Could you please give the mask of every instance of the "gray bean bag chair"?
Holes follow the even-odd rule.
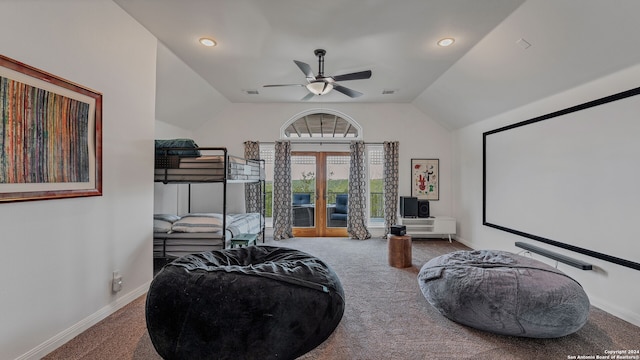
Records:
[[[428,302],[448,318],[459,323],[479,329],[499,334],[535,338],[553,338],[565,336],[578,330],[587,322],[589,310],[589,299],[579,283],[560,271],[539,261],[503,251],[482,250],[480,251],[459,251],[434,258],[423,266],[418,276],[418,280],[421,290]]]
[[[252,246],[184,256],[165,266],[152,281],[146,300],[146,321],[151,340],[158,353],[165,359],[294,359],[313,349],[329,337],[341,320],[344,310],[344,292],[337,275],[321,260],[298,250],[266,246]]]

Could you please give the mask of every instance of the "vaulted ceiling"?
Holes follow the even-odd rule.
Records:
[[[324,0],[214,0],[114,0],[120,6],[158,38],[162,43],[223,97],[231,103],[294,103],[302,101],[332,103],[411,103],[452,130],[545,97],[640,62],[640,50],[631,43],[640,35],[636,17],[640,10],[640,2],[635,0],[618,0],[611,2],[595,0]],[[341,81],[339,84],[365,94],[355,99],[335,91],[303,101],[308,92],[304,86],[262,87],[267,84],[306,84],[305,75],[293,60],[307,63],[317,75],[318,62],[313,49],[326,49],[324,68],[325,76],[371,70],[373,75],[367,80]],[[166,86],[171,75],[170,70],[158,66],[158,86]],[[208,49],[197,41],[202,37],[212,37],[219,44]],[[435,42],[444,37],[455,37],[455,44],[441,48]]]

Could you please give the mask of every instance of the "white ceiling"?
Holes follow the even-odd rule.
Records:
[[[390,103],[412,103],[428,115],[453,130],[640,62],[640,51],[634,43],[640,34],[636,16],[640,11],[640,1],[633,0],[479,0],[192,0],[113,0],[152,33],[172,52],[229,101],[235,103],[297,103],[308,93],[304,87],[262,88],[266,84],[305,84],[305,77],[292,60],[306,62],[317,72],[316,48],[326,49],[325,75],[335,75],[372,69],[372,79],[340,82],[344,86],[362,92],[364,96],[353,99],[335,91],[322,97],[316,96],[309,102]],[[214,48],[205,48],[197,42],[203,36],[213,37],[219,44]],[[447,48],[438,47],[435,42],[442,37],[455,37],[455,44]],[[525,50],[515,42],[523,37],[531,46]],[[158,67],[159,86],[164,86],[161,80],[163,68]],[[242,90],[258,90],[259,95],[248,95]],[[383,95],[382,90],[397,90],[394,95]],[[623,37],[608,41],[614,35]]]

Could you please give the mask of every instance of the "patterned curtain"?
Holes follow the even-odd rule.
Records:
[[[367,195],[366,190],[366,186],[368,178],[366,171],[365,156],[365,144],[361,141],[353,141],[350,145],[350,166],[349,183],[348,206],[347,231],[351,238],[358,239],[367,239],[371,237],[366,225],[367,218],[366,213],[366,201]]]
[[[245,185],[245,208],[247,213],[261,213],[262,202],[261,195],[260,183],[249,183]],[[244,141],[244,157],[247,159],[253,159],[258,160],[260,157],[260,153],[259,142],[255,141]]]
[[[291,145],[289,141],[275,141],[274,168],[273,195],[273,235],[275,240],[284,239],[292,237],[291,200]]]
[[[383,145],[384,153],[383,176],[384,209],[385,231],[385,237],[390,233],[391,225],[397,224],[398,188],[399,160],[399,142],[396,141],[392,142],[384,142]]]

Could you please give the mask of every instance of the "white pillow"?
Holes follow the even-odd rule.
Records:
[[[180,216],[171,214],[154,214],[154,219],[166,221],[172,223],[180,219]]]
[[[182,217],[172,225],[172,230],[175,232],[221,232],[223,218],[221,214],[213,213],[195,213],[191,214],[188,214]],[[227,225],[231,222],[231,217],[227,215],[226,221]]]
[[[172,223],[168,221],[162,220],[154,219],[153,230],[154,232],[161,233],[165,233],[169,232],[172,228]]]

